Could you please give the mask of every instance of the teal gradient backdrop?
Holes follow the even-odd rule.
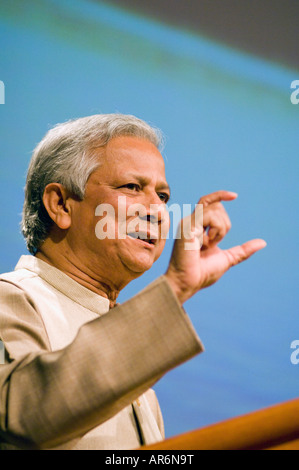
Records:
[[[219,189],[238,191],[239,199],[225,205],[231,217],[232,229],[221,245],[225,248],[259,236],[268,242],[267,248],[231,271],[216,285],[201,292],[184,305],[207,351],[166,375],[155,387],[162,407],[168,436],[206,425],[298,396],[299,366],[291,363],[291,342],[299,338],[298,301],[298,151],[299,107],[291,104],[291,82],[299,78],[299,70],[290,70],[228,48],[186,31],[173,28],[99,2],[56,0],[12,0],[0,3],[0,78],[5,84],[5,104],[0,106],[0,148],[1,240],[0,272],[12,270],[20,255],[27,252],[19,228],[26,171],[33,148],[52,125],[69,119],[97,113],[119,112],[136,115],[161,128],[166,136],[165,156],[167,176],[172,189],[172,203],[195,204],[201,196]],[[169,239],[164,254],[151,270],[124,290],[119,300],[124,301],[166,270],[173,242]]]

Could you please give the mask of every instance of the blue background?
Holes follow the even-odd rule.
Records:
[[[172,189],[172,203],[195,204],[202,195],[221,189],[236,191],[240,195],[236,201],[225,204],[232,221],[232,229],[221,245],[226,248],[257,237],[265,238],[269,246],[245,263],[234,268],[214,286],[201,292],[186,303],[185,307],[206,348],[206,352],[167,374],[155,387],[162,407],[168,436],[213,423],[293,398],[298,397],[299,367],[291,363],[291,342],[299,338],[298,301],[298,139],[299,107],[291,104],[291,82],[299,78],[299,70],[291,70],[242,53],[198,36],[101,3],[78,0],[26,0],[0,2],[0,78],[5,84],[5,104],[0,106],[0,191],[1,197],[0,272],[13,270],[20,255],[27,252],[19,229],[25,177],[32,150],[50,127],[65,120],[92,114],[118,112],[135,115],[161,128],[166,136],[165,156],[167,177]],[[170,239],[163,255],[151,270],[124,290],[118,300],[124,301],[166,270],[172,247]]]

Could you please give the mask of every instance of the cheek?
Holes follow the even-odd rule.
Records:
[[[165,208],[162,214],[161,232],[161,238],[165,240],[167,238],[169,230],[170,230],[171,223],[169,214],[167,210]]]
[[[124,196],[119,196],[112,206],[113,207],[114,215],[114,225],[116,237],[121,234],[123,234],[121,238],[125,238],[124,236],[127,232],[126,228],[127,224],[128,215],[128,209],[130,206],[127,201],[127,198]]]
[[[95,215],[95,210],[88,205],[82,204],[77,211],[73,214],[72,223],[75,233],[76,231],[76,236],[80,238],[84,237],[93,240],[95,237],[95,232],[96,224],[99,219]]]

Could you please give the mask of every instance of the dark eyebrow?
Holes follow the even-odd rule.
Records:
[[[131,177],[138,181],[142,186],[144,186],[150,183],[150,179],[143,177],[142,176],[129,173],[129,174],[125,175],[130,178]],[[170,186],[165,182],[163,181],[159,183],[158,184],[157,186],[159,190],[168,190],[170,194],[171,192]]]

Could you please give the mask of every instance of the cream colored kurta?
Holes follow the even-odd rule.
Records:
[[[80,346],[74,349],[73,344],[79,343],[78,333],[85,324],[84,331],[100,319],[107,316],[102,323],[111,323],[111,330],[107,328],[102,344],[108,355],[114,354],[106,344],[110,335],[112,343],[114,334],[117,338],[118,334],[112,321],[107,321],[122,307],[117,307],[109,312],[109,301],[79,284],[57,269],[32,256],[22,256],[14,272],[2,275],[0,279],[0,338],[4,342],[11,364],[21,361],[27,353],[35,353],[43,351],[62,352],[68,351],[68,347],[73,349],[74,367],[84,359],[85,351],[81,343],[82,357],[77,356]],[[164,435],[163,423],[159,407],[154,393],[150,388],[147,392],[145,387],[141,387],[142,395],[123,406],[119,405],[120,410],[111,417],[97,426],[88,426],[92,429],[58,446],[50,446],[62,449],[131,449],[139,447],[143,443],[149,444],[163,439]],[[175,309],[180,310],[181,322],[184,322],[184,328],[190,337],[194,354],[202,350],[202,346],[187,318],[177,304]],[[101,379],[107,382],[106,387],[111,387],[111,393],[115,393],[112,384],[118,383],[114,375],[118,371],[114,364],[107,369],[101,368]],[[85,374],[96,374],[100,364],[89,362]],[[122,338],[126,337],[129,346],[132,336],[132,322],[130,327],[122,332]],[[92,400],[97,391],[85,388],[86,401]],[[69,387],[68,394],[72,394],[73,376],[64,382],[64,387]],[[133,326],[137,328],[139,323],[146,320],[141,318],[142,312],[140,312]],[[143,368],[139,357],[135,357],[136,369]],[[75,404],[68,402],[64,405],[73,411]],[[101,350],[101,343],[95,342],[93,348]],[[157,348],[163,349],[163,345],[158,343]],[[84,403],[84,386],[81,399]],[[157,284],[167,283],[160,279]],[[129,393],[124,391],[124,397]],[[161,338],[161,333],[157,336]],[[124,359],[120,357],[120,362]]]

